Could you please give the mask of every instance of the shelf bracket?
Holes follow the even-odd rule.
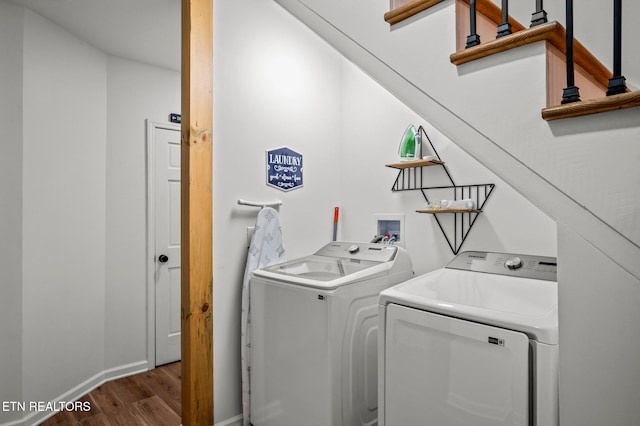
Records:
[[[457,211],[447,210],[416,210],[420,213],[424,213],[433,214],[434,217],[453,254],[458,254],[464,242],[468,236],[479,215],[482,211],[495,186],[494,184],[481,184],[477,185],[470,185],[443,187],[421,188],[421,191],[426,202],[430,201],[427,196],[426,191],[432,189],[448,189],[453,190],[453,200],[470,198],[474,200],[476,208],[472,210],[461,210]]]
[[[435,200],[441,199],[460,200],[469,198],[474,201],[475,208],[471,210],[417,210],[418,213],[424,213],[433,214],[436,221],[453,253],[458,254],[471,229],[475,223],[485,204],[495,187],[493,184],[456,185],[445,164],[441,159],[427,134],[421,125],[418,130],[422,141],[427,140],[436,158],[428,160],[420,159],[385,165],[399,170],[391,189],[395,192],[400,191],[411,191],[420,190],[426,203],[430,202],[427,191],[447,194],[438,198],[431,196]],[[451,184],[447,186],[429,186],[425,184],[425,168],[432,166],[441,166]]]

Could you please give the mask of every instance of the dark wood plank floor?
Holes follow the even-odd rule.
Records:
[[[171,363],[144,373],[134,375],[108,382],[95,389],[78,401],[89,403],[85,407],[91,406],[89,411],[62,411],[41,424],[47,426],[57,425],[110,426],[178,426],[181,422],[181,362]]]

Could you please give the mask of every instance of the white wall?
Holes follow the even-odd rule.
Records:
[[[396,162],[398,145],[407,124],[422,125],[457,185],[495,183],[495,188],[464,243],[461,250],[485,250],[503,252],[556,256],[555,224],[550,218],[503,181],[465,153],[445,136],[347,60],[343,60],[341,88],[343,109],[342,149],[343,227],[346,240],[369,240],[375,233],[374,214],[405,214],[405,247],[412,256],[416,273],[421,274],[443,266],[452,258],[453,254],[432,215],[415,213],[416,209],[425,208],[424,199],[420,191],[391,192],[391,187],[397,175],[397,170],[384,167],[384,164]],[[425,183],[430,186],[450,185],[441,166],[423,169]],[[443,193],[431,190],[427,195],[432,200]],[[441,223],[452,225],[450,218],[442,216]],[[430,148],[425,140],[425,148]]]
[[[0,378],[0,402],[22,400],[22,297],[21,293],[22,269],[22,129],[22,9],[0,0],[0,77],[0,92],[3,96],[0,100],[0,129],[2,129],[0,144],[0,285],[2,292],[0,299]],[[0,424],[19,417],[20,413],[0,410]]]
[[[282,199],[284,203],[280,211],[288,257],[295,258],[315,251],[331,239],[333,208],[340,205],[339,239],[366,241],[374,235],[373,215],[377,213],[405,213],[407,222],[407,245],[419,273],[440,267],[453,256],[431,216],[413,213],[423,205],[420,193],[391,193],[395,172],[383,165],[396,160],[398,142],[407,123],[423,124],[459,183],[495,183],[497,187],[464,247],[552,255],[556,254],[555,223],[506,184],[465,154],[445,137],[284,11],[268,1],[215,2],[214,52],[214,311],[216,423],[240,413],[239,325],[241,284],[246,254],[246,227],[255,224],[256,209],[236,206],[237,198],[261,200]],[[287,146],[304,154],[304,187],[288,194],[265,186],[265,149]]]
[[[0,0],[0,53],[4,60],[0,64],[2,98],[0,102],[0,124],[3,129],[0,195],[2,199],[0,219],[3,296],[0,300],[1,341],[0,352],[0,401],[68,401],[115,375],[147,368],[146,255],[146,173],[145,120],[166,121],[170,112],[179,112],[180,92],[179,73],[105,55],[33,12]],[[49,412],[0,411],[0,423],[28,424],[42,420]]]
[[[640,275],[640,267],[628,248],[640,245],[640,225],[633,219],[640,206],[635,194],[640,178],[634,169],[640,148],[634,142],[640,133],[638,108],[548,123],[540,119],[540,111],[545,106],[543,81],[545,66],[544,43],[534,44],[457,67],[450,63],[449,56],[455,49],[455,14],[453,2],[444,2],[412,19],[410,23],[391,28],[380,18],[388,8],[387,3],[374,6],[363,0],[348,2],[307,0],[301,1],[277,0],[331,43],[457,144],[555,217],[568,216],[570,220],[583,222],[580,231],[610,256],[616,256],[622,265]],[[626,34],[632,40],[637,33],[637,27],[631,27]],[[438,40],[425,44],[424,40]],[[603,146],[604,140],[612,142]]]
[[[24,20],[24,43],[23,238],[23,373],[24,401],[52,401],[73,386],[102,371],[104,363],[105,224],[106,66],[106,56],[38,15],[25,9]]]
[[[254,225],[257,209],[237,206],[237,198],[263,200],[282,199],[281,216],[289,258],[309,254],[331,239],[333,206],[341,206],[340,238],[367,240],[372,236],[372,213],[407,212],[411,228],[409,249],[419,254],[414,257],[419,273],[439,266],[452,256],[432,218],[411,213],[421,204],[419,193],[393,194],[389,189],[396,174],[382,166],[395,156],[399,135],[410,120],[425,125],[447,161],[452,163],[454,176],[473,184],[478,179],[498,184],[488,206],[495,206],[494,215],[479,220],[465,249],[474,241],[492,241],[496,249],[553,254],[555,247],[553,223],[458,149],[425,122],[417,122],[418,117],[274,3],[253,1],[216,3],[214,100],[214,264],[216,421],[224,421],[240,413],[239,325],[240,289],[246,254],[246,227]],[[93,147],[99,166],[89,171],[65,158],[58,158],[68,169],[91,177],[91,201],[103,211],[91,233],[73,235],[85,247],[89,239],[104,246],[83,256],[105,274],[96,278],[101,297],[71,280],[69,291],[81,293],[78,298],[55,299],[64,309],[50,312],[50,324],[64,323],[68,310],[78,309],[76,301],[90,300],[96,309],[81,319],[93,335],[77,340],[91,343],[91,356],[65,341],[66,348],[45,340],[60,357],[72,349],[82,372],[56,368],[56,385],[45,375],[25,377],[31,389],[39,385],[48,391],[28,397],[50,399],[104,371],[140,364],[146,358],[145,223],[145,173],[144,120],[165,121],[169,112],[179,112],[179,77],[176,73],[100,54],[93,65],[91,49],[61,33],[50,24],[31,16],[28,69],[29,86],[43,78],[37,72],[43,60],[34,41],[47,34],[50,51],[60,54],[77,49],[81,58],[66,60],[80,69],[96,68],[94,85],[73,96],[89,93],[104,103],[94,117],[101,129],[102,146]],[[304,154],[304,187],[287,193],[265,186],[265,149],[287,146]],[[525,238],[497,237],[495,220],[505,202],[522,211],[532,229],[524,231]],[[40,372],[61,360],[44,360],[33,348],[41,330],[35,326],[43,317],[28,310],[28,364],[43,363]],[[51,94],[42,108],[29,103],[29,123],[49,119],[43,115],[47,104],[67,102],[66,92]],[[28,174],[30,203],[37,204],[36,195],[42,195],[34,184],[43,176],[30,165]],[[47,169],[45,159],[35,156],[36,136],[30,133],[28,162]],[[35,277],[30,276],[24,292],[29,302],[35,298]],[[61,196],[72,205],[79,204],[74,191],[62,191]],[[366,150],[357,136],[362,126],[368,129]],[[58,258],[59,267],[49,266],[54,276],[67,270]],[[68,79],[53,73],[61,81],[47,81],[54,89]],[[41,84],[29,88],[30,100],[43,88]],[[386,111],[377,119],[362,111]],[[68,212],[68,205],[61,204],[53,211]],[[29,125],[29,132],[45,132],[38,126]],[[55,294],[62,284],[53,284],[48,288]],[[471,173],[455,173],[456,164]],[[34,212],[29,224],[40,220],[40,215]],[[65,226],[65,219],[60,212],[55,219]],[[66,125],[52,134],[67,134]],[[507,230],[514,222],[500,221]],[[242,27],[232,24],[240,19],[246,24]],[[88,100],[79,98],[78,103],[86,107]],[[49,158],[57,158],[55,152],[47,152]],[[28,241],[33,244],[34,235],[30,232]],[[379,210],[381,198],[386,210]],[[54,179],[64,179],[66,172]]]
[[[226,420],[240,413],[239,323],[241,282],[246,253],[246,227],[254,225],[256,209],[235,205],[238,198],[285,201],[280,210],[289,258],[312,252],[331,238],[333,206],[341,206],[340,239],[370,239],[373,213],[407,213],[408,243],[419,273],[442,265],[451,255],[431,217],[413,213],[421,199],[418,193],[390,193],[395,173],[383,167],[395,154],[400,134],[408,122],[424,125],[458,183],[496,182],[496,189],[463,248],[551,254],[555,248],[554,223],[500,179],[505,178],[546,210],[543,185],[527,192],[533,170],[504,161],[507,172],[494,168],[493,174],[458,149],[458,144],[488,165],[484,149],[496,158],[508,148],[540,165],[557,134],[568,162],[584,135],[591,147],[580,158],[592,155],[602,137],[616,141],[634,156],[635,112],[618,112],[613,125],[606,119],[579,120],[577,125],[533,126],[525,119],[506,136],[492,126],[483,133],[472,128],[473,114],[465,121],[441,110],[443,104],[407,78],[458,77],[444,58],[409,53],[398,46],[408,39],[424,39],[422,31],[448,28],[453,18],[445,3],[435,8],[420,25],[393,30],[390,44],[388,25],[380,19],[388,4],[340,3],[350,9],[376,14],[375,30],[354,25],[368,20],[347,14],[338,19],[339,26],[372,49],[364,54],[352,41],[343,50],[365,68],[374,63],[373,75],[381,82],[402,80],[393,89],[416,113],[388,94],[272,1],[215,1],[214,128],[214,310],[216,422]],[[24,131],[8,126],[23,143],[24,154],[3,144],[3,158],[23,162],[1,172],[22,175],[22,185],[4,185],[0,189],[23,207],[0,218],[0,227],[16,245],[23,243],[22,254],[4,246],[1,251],[23,265],[21,272],[10,267],[3,271],[18,283],[12,299],[17,305],[5,312],[23,316],[23,346],[10,354],[22,354],[21,366],[2,358],[0,396],[16,394],[11,381],[24,388],[19,397],[28,400],[50,400],[107,369],[138,363],[145,356],[144,231],[144,118],[162,121],[177,107],[176,74],[104,55],[26,10],[24,45],[24,98],[18,92],[22,69],[7,69],[15,78],[0,85],[24,104]],[[305,155],[305,187],[286,193],[265,186],[264,150],[287,145]],[[0,50],[20,60],[22,37],[15,34],[22,12],[0,0]],[[607,400],[597,401],[579,386],[592,385],[596,379],[572,377],[576,370],[568,370],[562,394],[574,393],[562,414],[569,424],[577,415],[579,397],[588,396],[595,409],[608,408]],[[576,333],[585,317],[573,292],[583,278],[575,265],[562,271],[564,280],[575,280],[570,294],[560,294],[570,320],[563,325],[563,334]],[[524,68],[541,68],[540,49],[531,46],[527,52],[509,55]],[[468,84],[494,67],[486,62],[463,70]],[[600,369],[608,352],[599,346],[583,365]],[[571,181],[574,162],[558,172],[541,165],[541,173],[558,173],[561,184]],[[551,195],[561,206],[551,210],[568,223],[574,210],[565,207],[564,198]],[[581,355],[583,341],[573,341],[561,355],[565,361]],[[628,226],[617,211],[598,214],[615,216],[615,227],[634,230],[633,202]],[[584,245],[573,242],[575,229],[561,232],[561,249]],[[627,163],[613,175],[597,185],[616,183],[629,171]],[[619,285],[619,292],[635,300],[634,287],[625,278]],[[452,39],[443,37],[435,53],[452,52]],[[618,368],[608,369],[618,378],[631,361],[623,356]],[[18,339],[16,323],[3,329],[3,337]],[[588,254],[596,266],[610,264],[606,256]],[[379,68],[380,59],[399,62],[397,68]],[[536,142],[539,130],[546,145],[538,150],[527,145]],[[0,99],[0,108],[15,113],[15,104]],[[434,92],[448,96],[443,78]],[[624,323],[611,317],[605,324],[615,328]],[[634,376],[630,376],[625,389],[635,392]],[[541,99],[535,90],[527,89],[527,99]],[[422,61],[428,61],[431,75],[423,76]],[[610,231],[599,225],[593,232],[607,236]],[[495,145],[488,137],[503,139],[504,147]],[[335,2],[313,5],[331,10]],[[574,224],[581,233],[586,219]],[[450,102],[463,102],[455,92]],[[530,136],[520,141],[523,127]],[[343,36],[326,35],[331,42]],[[409,52],[422,52],[422,44]]]
[[[255,0],[214,2],[214,17],[214,275],[215,421],[219,422],[241,413],[240,388],[240,297],[247,250],[247,227],[254,226],[258,209],[236,205],[238,198],[257,201],[279,199],[284,203],[279,209],[288,259],[312,253],[331,239],[333,209],[340,201],[340,81],[341,59],[332,49],[274,3]],[[304,186],[286,193],[266,186],[265,150],[287,146],[303,155]]]
[[[147,361],[147,333],[146,218],[146,133],[145,120],[167,122],[170,112],[180,113],[180,73],[115,57],[109,56],[107,60],[107,139],[106,162],[106,229],[105,366],[109,369]],[[156,360],[149,360],[151,368]]]
[[[562,426],[596,425],[624,426],[640,424],[640,370],[638,366],[640,351],[638,326],[640,319],[640,279],[621,269],[594,246],[583,239],[567,226],[559,226],[558,249],[561,261],[559,265],[560,337],[560,422]]]
[[[640,381],[636,375],[625,376],[626,372],[638,370],[634,358],[639,350],[637,339],[632,338],[619,348],[585,341],[583,325],[599,321],[599,327],[618,333],[636,322],[633,308],[623,303],[619,316],[609,304],[604,315],[598,315],[598,297],[590,297],[585,311],[582,293],[597,294],[602,282],[583,273],[584,267],[607,270],[615,277],[624,277],[621,281],[607,280],[607,292],[635,301],[640,291],[637,281],[640,276],[640,226],[637,190],[640,178],[635,165],[640,155],[639,108],[612,112],[548,123],[540,119],[540,111],[544,106],[542,78],[544,71],[544,45],[540,43],[456,67],[449,63],[449,54],[454,51],[454,2],[444,2],[412,19],[408,23],[391,28],[380,18],[388,9],[388,3],[371,4],[363,0],[344,2],[336,0],[276,0],[330,42],[425,119],[556,220],[563,231],[558,235],[559,256],[561,375],[560,403],[563,425],[601,425],[602,418],[584,413],[608,413],[606,424],[635,424]],[[589,352],[588,360],[576,366],[605,371],[615,378],[626,377],[618,385],[603,389],[600,375],[578,370],[571,364],[584,357]],[[638,39],[638,26],[625,25],[625,43]],[[594,37],[607,38],[601,26],[596,24],[589,28]],[[637,3],[625,6],[625,16],[638,16]],[[598,254],[581,255],[589,244]],[[627,74],[627,81],[638,82],[639,75]],[[629,395],[635,396],[635,402],[629,401]]]

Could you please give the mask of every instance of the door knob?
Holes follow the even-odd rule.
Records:
[[[163,254],[158,257],[158,261],[161,263],[165,263],[170,259],[165,255]]]

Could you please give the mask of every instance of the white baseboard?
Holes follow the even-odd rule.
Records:
[[[243,422],[243,418],[242,414],[236,416],[222,421],[214,424],[213,426],[242,426]]]
[[[19,420],[14,420],[0,424],[0,426],[22,426],[24,420],[22,419],[17,419]]]
[[[148,362],[145,360],[105,370],[95,375],[49,402],[55,403],[75,401],[106,382],[120,378],[143,372],[148,371]],[[55,415],[58,412],[45,411],[40,412],[34,412],[30,413],[21,419],[1,424],[0,426],[25,426],[29,425],[34,426]]]
[[[103,383],[124,377],[148,371],[150,368],[148,362],[145,360],[109,369],[104,371],[104,379]]]
[[[215,424],[214,426],[242,426],[243,421],[243,417],[242,414],[236,416],[222,421]]]

